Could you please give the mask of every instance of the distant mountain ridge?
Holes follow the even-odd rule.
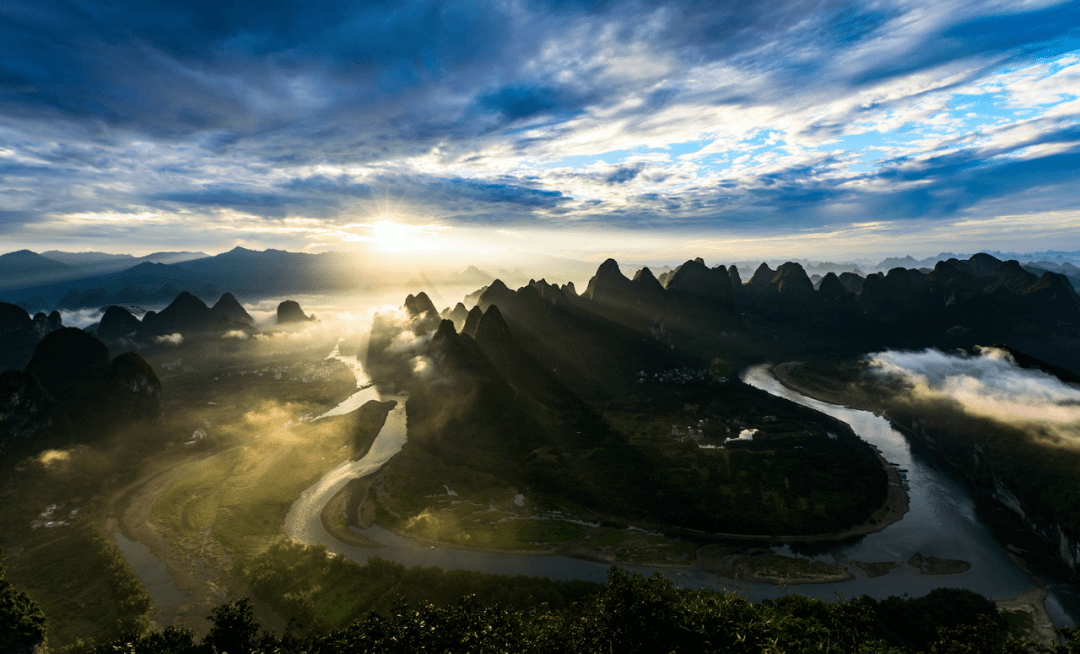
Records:
[[[561,288],[540,279],[513,291],[498,279],[465,299],[483,310],[496,304],[524,347],[538,358],[549,358],[584,374],[600,365],[589,351],[588,321],[601,319],[646,337],[645,341],[682,348],[696,357],[719,351],[745,361],[769,360],[778,357],[855,354],[886,348],[968,348],[998,341],[1031,352],[1051,364],[1080,371],[1080,297],[1066,275],[981,253],[964,260],[953,258],[936,263],[933,269],[898,267],[864,276],[848,272],[818,276],[816,285],[800,264],[788,261],[775,269],[761,262],[747,280],[737,266],[707,266],[698,258],[655,276],[648,267],[638,269],[632,280],[625,276],[614,259],[601,264],[580,297],[565,285]],[[476,320],[464,305],[442,314],[467,331]],[[539,343],[551,350],[542,355]]]
[[[350,291],[411,278],[415,286],[429,288],[444,284],[487,286],[497,278],[517,286],[529,278],[517,268],[467,266],[457,272],[414,271],[397,279],[383,269],[391,262],[400,268],[403,259],[383,253],[378,256],[360,256],[352,252],[306,253],[272,249],[261,251],[238,247],[211,257],[201,252],[160,252],[140,257],[118,254],[48,251],[46,256],[25,250],[0,255],[0,300],[17,303],[32,312],[121,304],[159,304],[170,301],[178,292],[187,291],[208,300],[217,297],[225,287],[242,296]],[[827,273],[865,275],[865,271],[887,271],[897,267],[931,270],[939,262],[961,257],[943,253],[923,259],[909,257],[890,258],[879,262],[818,262],[801,259],[786,262],[770,261],[769,266],[798,263],[816,288]],[[1075,288],[1080,286],[1080,252],[1050,252],[1017,257],[1031,273],[1056,272],[1066,275]],[[548,263],[559,270],[560,279],[583,279],[596,270],[596,265],[550,257]],[[663,287],[673,268],[665,266],[649,271]],[[762,262],[737,261],[731,264],[745,276]],[[628,278],[634,278],[645,266],[627,266]]]

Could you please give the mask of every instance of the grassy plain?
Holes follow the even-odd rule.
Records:
[[[341,363],[307,355],[283,360],[279,358],[271,365],[242,366],[214,372],[210,389],[194,376],[212,374],[195,372],[179,386],[186,388],[187,414],[185,419],[196,429],[206,432],[201,441],[183,447],[206,449],[207,455],[189,473],[166,489],[152,506],[151,518],[180,555],[196,559],[206,553],[198,544],[211,540],[221,545],[230,561],[249,559],[267,547],[267,543],[282,533],[282,519],[298,493],[356,451],[356,434],[364,429],[356,416],[342,416],[316,421],[311,420],[355,390],[355,378]]]

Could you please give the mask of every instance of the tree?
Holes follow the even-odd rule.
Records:
[[[0,652],[9,653],[33,652],[44,640],[46,631],[46,622],[44,614],[38,605],[25,593],[13,587],[7,580],[3,565],[3,555],[0,551]]]

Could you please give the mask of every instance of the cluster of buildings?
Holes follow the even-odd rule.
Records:
[[[684,384],[694,382],[704,382],[711,384],[724,383],[728,381],[727,377],[714,376],[706,369],[678,368],[650,374],[642,370],[637,373],[635,383],[642,384],[648,381],[662,383]]]

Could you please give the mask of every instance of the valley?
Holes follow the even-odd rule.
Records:
[[[79,647],[79,638],[106,638],[131,624],[177,625],[205,634],[206,620],[223,601],[252,597],[256,620],[275,632],[343,627],[396,597],[448,601],[465,587],[484,597],[513,597],[522,610],[544,597],[562,607],[596,590],[611,564],[660,573],[682,588],[733,589],[754,600],[778,598],[792,593],[831,598],[835,593],[915,597],[941,586],[968,588],[998,599],[1057,584],[1047,596],[1049,616],[1069,625],[1069,595],[1059,579],[1027,571],[1027,547],[1006,551],[968,507],[973,501],[956,482],[907,454],[906,441],[885,424],[796,397],[785,398],[753,357],[805,353],[811,333],[823,336],[816,348],[831,349],[830,326],[853,311],[805,298],[770,304],[759,282],[736,291],[729,272],[693,261],[662,275],[663,285],[643,268],[631,281],[606,262],[580,295],[540,279],[514,291],[498,282],[460,294],[464,303],[438,311],[427,294],[347,299],[351,307],[336,309],[317,296],[278,306],[276,326],[265,301],[260,329],[243,305],[226,293],[212,308],[191,295],[152,315],[153,332],[113,308],[95,329],[111,349],[138,342],[146,364],[118,356],[127,376],[157,371],[153,382],[134,383],[160,398],[159,419],[141,418],[105,433],[87,432],[75,449],[64,445],[66,434],[81,434],[98,386],[71,386],[73,395],[46,410],[73,418],[71,431],[41,432],[53,448],[28,458],[24,454],[4,484],[5,509],[24,527],[4,534],[8,574],[69,628],[52,632],[52,645]],[[775,367],[777,378],[806,394],[859,407],[874,389],[848,385],[853,363],[818,369],[788,363]],[[74,608],[48,589],[63,587],[71,569],[98,565],[114,617],[73,620]],[[956,539],[912,538],[914,533],[957,533]],[[776,279],[790,280],[799,269],[783,269]],[[773,337],[799,320],[782,342]],[[15,507],[44,506],[16,516]]]

